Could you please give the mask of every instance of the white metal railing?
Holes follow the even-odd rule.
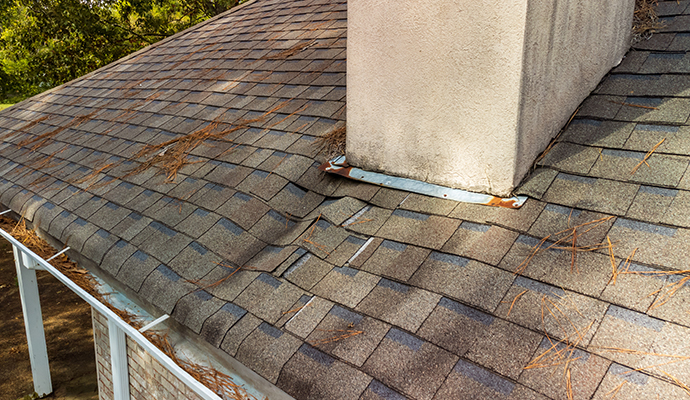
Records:
[[[4,230],[0,229],[0,235],[10,242],[13,248],[29,350],[35,392],[42,396],[52,392],[52,386],[36,276],[36,270],[46,270],[108,319],[114,400],[129,400],[129,376],[127,363],[126,340],[127,335],[136,342],[175,376],[204,400],[221,400],[221,398],[182,369],[164,353],[149,341],[136,329],[125,322],[115,313],[67,277]]]

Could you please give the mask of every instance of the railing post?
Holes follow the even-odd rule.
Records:
[[[109,318],[108,321],[108,327],[110,348],[112,379],[114,400],[130,400],[129,389],[129,379],[127,357],[126,336],[124,331],[120,328],[116,322]]]
[[[35,270],[28,268],[31,263],[28,255],[13,246],[18,283],[23,313],[35,392],[40,396],[47,395],[53,391],[50,373],[40,301]]]

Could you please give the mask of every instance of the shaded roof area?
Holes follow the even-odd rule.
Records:
[[[690,171],[690,61],[690,2],[660,2],[665,30],[638,44],[593,93],[518,192],[531,197],[519,211],[459,203],[349,181],[319,173],[316,140],[341,125],[345,118],[346,3],[326,0],[289,2],[257,0],[89,75],[0,112],[0,201],[85,257],[130,290],[298,399],[439,399],[462,398],[523,399],[567,398],[569,383],[576,398],[607,398],[617,389],[619,398],[680,398],[685,394],[667,375],[690,384],[690,369],[684,357],[690,356],[690,292],[671,271],[685,270],[690,256]],[[672,361],[661,368],[645,368]]]

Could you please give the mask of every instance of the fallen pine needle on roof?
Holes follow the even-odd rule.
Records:
[[[573,322],[561,309],[558,305],[549,299],[546,299],[566,320],[575,332],[577,334],[578,338],[577,342],[579,343],[584,337],[581,333],[577,328]],[[570,339],[569,338],[568,334],[563,338],[568,339]]]
[[[606,346],[592,346],[592,348],[601,350],[605,352],[620,353],[636,355],[644,355],[649,356],[662,357],[673,358],[681,360],[686,360],[690,359],[690,356],[686,356],[678,355],[657,353],[638,350],[622,348]]]
[[[612,284],[615,285],[617,280],[618,271],[616,266],[615,259],[613,251],[613,247],[609,237],[608,234],[606,238],[607,240],[609,253],[612,270]]]
[[[667,138],[664,138],[659,142],[644,156],[643,160],[634,167],[631,172],[631,175],[634,175],[640,167],[644,164],[651,168],[649,164],[647,162],[648,159],[656,150],[665,140]]]
[[[204,290],[218,286],[229,279],[238,272],[243,269],[250,270],[257,269],[252,267],[246,266],[241,266],[236,268],[232,266],[225,264],[221,262],[216,262],[216,265],[227,268],[232,270],[232,272],[220,279],[216,281],[209,284],[202,285],[202,280],[198,279],[199,280],[187,280],[187,282],[194,284],[200,287],[194,291],[200,290]]]
[[[547,316],[551,315],[556,323],[561,332],[562,337],[567,339],[569,337],[568,332],[568,331],[562,323],[558,317],[548,305],[546,305],[546,299],[544,296],[542,299],[542,314],[545,308],[547,312],[546,316]],[[545,327],[543,329],[545,333],[547,331]]]
[[[678,363],[685,361],[684,359],[676,359],[671,361],[650,365],[630,370],[622,374],[628,374],[633,372],[637,372],[659,367],[662,366]]]
[[[610,100],[609,101],[613,103],[618,104],[625,106],[640,108],[647,109],[657,110],[657,107],[640,105],[631,103],[621,102]]]
[[[642,39],[650,39],[653,33],[654,33],[665,26],[659,19],[655,8],[658,6],[658,0],[636,0],[635,4],[635,8],[633,16],[633,33],[635,42],[639,41]],[[675,1],[679,4],[678,0]]]
[[[677,291],[684,287],[687,282],[690,281],[690,276],[685,276],[677,282],[674,282],[667,285],[663,289],[668,289],[659,296],[650,307],[650,311],[651,310],[658,308],[666,304]]]
[[[506,316],[507,317],[509,316],[517,300],[523,295],[529,291],[527,290],[525,290],[523,291],[517,295],[515,297],[511,303],[510,307]]]
[[[577,233],[575,229],[573,231],[573,235],[571,261],[571,274],[576,266],[576,265],[577,245],[576,247]],[[577,269],[578,274],[579,273],[579,269]]]
[[[303,239],[303,242],[309,244],[313,245],[315,248],[321,251],[327,255],[327,256],[330,255],[330,251],[328,251],[328,248],[324,245],[313,241],[309,239]]]
[[[316,44],[316,39],[312,39],[311,41],[299,43],[287,49],[281,51],[275,54],[269,56],[265,56],[264,59],[285,59],[303,50]]]
[[[307,240],[311,239],[311,238],[316,227],[322,215],[322,213],[320,213],[317,218],[312,227],[307,238],[305,239]]]
[[[627,381],[624,380],[622,383],[612,390],[606,393],[606,395],[607,397],[610,393],[611,395],[608,400],[613,400],[621,389],[624,386]]]
[[[690,396],[690,388],[685,384],[675,377],[666,372],[662,370],[659,370],[670,379],[678,386],[682,389]]]
[[[314,146],[321,152],[323,152],[327,159],[331,159],[340,155],[345,154],[346,134],[346,126],[341,126],[335,128],[325,135],[319,138],[314,142]]]
[[[539,253],[550,249],[559,250],[582,251],[594,251],[608,246],[603,243],[599,243],[592,245],[573,247],[572,245],[563,245],[563,243],[568,243],[572,237],[577,235],[581,238],[589,232],[604,223],[615,217],[610,216],[591,221],[548,235],[541,239],[539,243],[533,247],[531,251],[521,263],[515,268],[514,275],[521,275],[535,256]],[[544,245],[551,240],[551,244],[547,246]],[[583,231],[580,229],[586,227],[588,227]]]
[[[561,341],[554,341],[544,327],[544,335],[551,345],[551,346],[529,362],[523,369],[527,369],[553,367],[565,364],[565,369],[571,361],[581,358],[579,357],[573,358],[574,351],[582,340],[583,340],[592,327],[595,321],[591,321],[587,327],[582,328],[579,330],[580,334],[576,340],[571,342],[566,335]],[[556,348],[560,345],[564,346],[559,350]],[[542,308],[542,319],[543,317],[543,306]]]
[[[15,128],[15,130],[8,130],[7,133],[0,135],[0,139],[7,139],[14,135],[18,134],[22,132],[28,133],[28,130],[45,120],[55,118],[57,115],[49,114],[29,121],[24,125],[20,127]]]
[[[346,225],[343,225],[343,227],[351,226],[354,225],[364,223],[373,221],[373,219],[359,219],[358,217],[358,219],[351,223]]]
[[[346,339],[357,335],[364,334],[364,331],[352,329],[336,329],[332,330],[316,329],[316,330],[324,332],[333,332],[338,334],[330,337],[308,341],[312,346],[316,346],[330,343]]]
[[[676,282],[669,283],[663,287],[649,294],[647,297],[655,296],[659,293],[663,293],[650,305],[650,310],[652,310],[662,306],[668,302],[678,291],[684,287],[686,283],[690,281],[690,270],[666,271],[629,271],[627,267],[626,270],[620,273],[625,274],[632,274],[646,276],[650,275],[653,276],[666,276],[670,277],[679,276],[684,276]],[[635,249],[630,257],[634,256]]]
[[[199,146],[208,144],[209,140],[232,142],[225,138],[228,134],[248,127],[252,124],[264,121],[267,117],[288,105],[289,101],[284,101],[256,118],[250,119],[239,119],[235,121],[228,127],[222,126],[220,117],[191,133],[184,135],[180,135],[168,141],[155,145],[147,145],[136,154],[131,161],[142,159],[139,165],[128,172],[124,177],[136,175],[153,167],[158,167],[166,176],[167,181],[174,182],[180,169],[187,165],[195,164],[202,160],[192,161],[190,157],[192,152]]]
[[[115,163],[109,163],[101,166],[97,168],[92,170],[92,172],[79,179],[70,183],[77,185],[84,183],[93,179],[97,177],[103,171],[116,165]]]
[[[626,259],[623,265],[624,266],[623,271],[618,273],[629,273],[629,269],[636,252],[638,249],[639,248],[634,248],[631,253]]]
[[[283,315],[291,313],[295,313],[300,311],[303,309],[312,305],[312,303],[310,303],[303,306],[290,310],[281,313],[283,314]]]

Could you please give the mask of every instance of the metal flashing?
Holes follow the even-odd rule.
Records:
[[[395,189],[446,199],[462,202],[480,204],[497,207],[516,209],[521,207],[528,198],[525,196],[516,196],[509,198],[502,198],[486,194],[469,192],[464,190],[451,188],[426,182],[406,178],[390,176],[385,174],[367,171],[350,166],[347,162],[345,156],[339,156],[319,166],[320,170],[356,180],[374,184],[385,187]]]

